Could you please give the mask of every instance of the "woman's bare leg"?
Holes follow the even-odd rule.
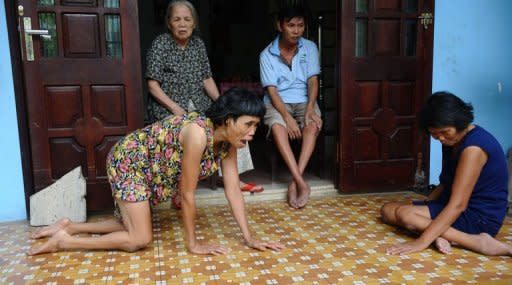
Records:
[[[451,242],[442,237],[438,237],[435,241],[435,245],[436,247],[441,253],[446,254],[451,252]]]
[[[58,221],[52,225],[42,228],[37,231],[31,235],[31,238],[36,239],[40,238],[49,237],[53,235],[60,230],[64,230],[70,235],[82,233],[92,233],[101,234],[113,232],[120,231],[124,229],[124,225],[120,221],[116,219],[110,219],[96,222],[88,223],[75,223],[71,221],[67,218],[63,218]]]
[[[512,256],[512,248],[511,246],[497,240],[485,233],[477,234],[469,234],[450,227],[440,236],[450,242],[453,242],[465,248],[485,255],[494,256],[507,255]],[[422,232],[429,226],[432,221],[427,206],[419,206],[407,205],[398,208],[396,212],[399,224],[411,230]]]
[[[396,211],[399,207],[407,205],[410,205],[410,203],[400,202],[390,202],[383,205],[380,210],[381,214],[381,219],[382,219],[384,223],[393,225],[397,226],[401,226],[401,224],[399,224],[398,219],[396,215]]]
[[[381,208],[381,217],[383,221],[388,224],[402,226],[399,222],[396,212],[398,208],[403,206],[410,205],[410,203],[398,202],[391,202],[384,204]],[[441,253],[446,254],[451,252],[451,242],[447,240],[442,237],[438,237],[435,241],[435,246]],[[428,210],[428,212],[423,213],[423,215],[428,215],[428,218],[430,218],[430,214]]]
[[[92,230],[104,230],[105,235],[97,237],[83,237],[73,236],[68,233],[65,228],[61,229],[54,233],[50,239],[40,246],[29,250],[28,254],[33,255],[63,250],[78,249],[117,249],[132,252],[145,247],[152,241],[152,223],[149,202],[147,201],[133,203],[117,200],[121,212],[123,223],[122,229],[113,223],[89,223],[75,224],[77,230],[82,230],[79,232],[92,232]],[[110,229],[111,232],[105,232]]]

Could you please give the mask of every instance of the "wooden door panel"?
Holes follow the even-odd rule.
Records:
[[[373,47],[370,49],[374,51],[374,56],[395,56],[400,55],[400,31],[401,23],[400,19],[375,19],[372,23],[373,38],[372,43]]]
[[[62,5],[73,6],[88,6],[93,7],[97,5],[97,1],[95,0],[62,0]]]
[[[97,58],[100,54],[100,48],[98,31],[99,27],[98,15],[90,14],[62,14],[63,31],[62,35],[63,41],[64,53],[65,57],[84,58],[90,57],[91,58]]]
[[[417,153],[422,151],[422,136],[417,127],[417,116],[424,98],[430,94],[431,76],[430,72],[432,48],[431,30],[424,30],[422,25],[417,24],[420,9],[433,11],[433,1],[412,0],[404,1],[379,0],[361,1],[342,1],[341,67],[340,122],[341,145],[340,190],[345,191],[381,191],[387,189],[399,190],[413,184]],[[364,8],[364,2],[369,4]]]
[[[138,34],[137,1],[120,1],[119,7],[100,7],[104,1],[55,1],[55,5],[39,6],[32,1],[19,1],[25,7],[25,16],[32,18],[33,29],[38,29],[38,15],[45,13],[55,14],[56,35],[55,52],[49,57],[42,52],[43,40],[37,36],[33,36],[34,46],[34,61],[29,61],[25,56],[23,63],[26,94],[35,191],[42,189],[75,167],[82,166],[82,171],[87,183],[87,204],[89,210],[98,210],[112,207],[111,192],[108,183],[105,168],[106,157],[111,147],[125,134],[143,125],[143,117],[139,41]],[[107,17],[114,17],[119,25],[108,26]]]
[[[99,86],[92,86],[91,102],[92,116],[100,120],[104,126],[113,127],[126,127],[127,125],[125,105],[125,92],[123,86],[105,86],[101,85]]]
[[[82,173],[86,178],[87,176],[86,149],[80,144],[70,137],[59,138],[58,136],[50,139],[49,147],[51,171],[51,179],[54,180],[58,179],[68,172],[78,166],[82,166]]]
[[[48,116],[48,127],[49,131],[58,131],[60,130],[65,131],[73,128],[73,126],[77,119],[83,117],[82,106],[82,102],[80,86],[45,86],[46,99],[47,97],[46,103]]]
[[[381,12],[390,12],[388,11],[396,12],[400,12],[401,10],[401,0],[378,0],[380,1],[375,1],[375,2],[374,6],[376,11]]]

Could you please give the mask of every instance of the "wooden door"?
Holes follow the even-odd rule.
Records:
[[[143,125],[143,115],[137,1],[125,0],[19,0],[25,11],[19,19],[23,68],[32,162],[32,169],[35,191],[40,190],[79,165],[87,182],[87,210],[98,210],[112,207],[111,191],[107,181],[105,166],[106,156],[113,144],[126,133]],[[27,24],[29,20],[33,30],[49,30],[48,35],[31,35]]]
[[[361,191],[381,191],[386,189],[399,190],[412,185],[418,152],[428,150],[428,142],[419,131],[417,125],[417,115],[426,96],[431,94],[433,25],[427,20],[426,25],[422,24],[420,18],[433,15],[433,0],[341,0],[341,33],[340,37],[341,63],[339,72],[340,88],[340,149],[339,186],[342,192]]]

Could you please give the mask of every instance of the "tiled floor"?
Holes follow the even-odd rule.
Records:
[[[402,257],[385,255],[385,248],[395,243],[411,239],[404,233],[381,223],[378,210],[383,203],[392,200],[414,198],[413,194],[393,194],[326,197],[312,200],[304,210],[292,210],[283,202],[262,202],[249,204],[247,209],[252,229],[256,236],[281,241],[288,247],[280,253],[254,251],[241,244],[238,227],[226,206],[211,206],[200,208],[198,212],[198,238],[227,245],[233,250],[225,256],[200,256],[189,254],[184,248],[180,213],[174,210],[157,210],[154,214],[154,241],[151,247],[136,253],[75,251],[29,257],[24,252],[34,243],[27,238],[32,229],[25,223],[0,224],[0,284],[293,284],[419,284],[512,283],[512,257],[485,257],[456,247],[450,255],[443,255],[432,249]],[[498,239],[512,243],[512,220],[508,217]]]

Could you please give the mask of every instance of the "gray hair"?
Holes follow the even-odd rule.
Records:
[[[165,19],[166,19],[166,25],[168,25],[172,12],[173,8],[179,5],[183,5],[189,9],[192,15],[194,22],[195,27],[194,28],[194,32],[199,32],[199,25],[198,16],[195,8],[192,3],[186,0],[172,0],[168,5],[167,7]]]

